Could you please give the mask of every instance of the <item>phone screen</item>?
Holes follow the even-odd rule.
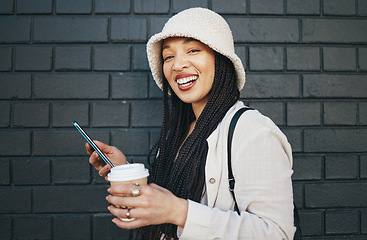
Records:
[[[76,121],[73,121],[72,123],[75,127],[87,141],[98,154],[104,161],[112,167],[114,167],[114,166],[110,161],[98,147],[89,136]]]

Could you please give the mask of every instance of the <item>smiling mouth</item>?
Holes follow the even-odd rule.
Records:
[[[181,78],[177,79],[176,81],[179,85],[184,87],[187,86],[198,79],[198,76],[189,76],[191,77]]]

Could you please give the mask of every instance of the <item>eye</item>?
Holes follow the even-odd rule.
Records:
[[[164,61],[167,61],[173,58],[173,56],[168,56],[164,58]]]
[[[189,53],[193,53],[200,52],[200,50],[198,49],[193,49],[189,51]]]

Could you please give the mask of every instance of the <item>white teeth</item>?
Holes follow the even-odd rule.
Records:
[[[177,79],[177,83],[180,85],[186,85],[193,81],[198,79],[198,76],[189,76],[191,77]]]

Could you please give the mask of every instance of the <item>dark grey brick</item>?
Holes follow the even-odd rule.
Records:
[[[121,45],[123,46],[107,46],[95,47],[94,50],[94,69],[100,71],[126,71],[130,69],[130,53],[129,46]]]
[[[365,81],[367,75],[323,75],[304,75],[303,84],[303,96],[308,97],[314,98],[323,97],[346,98],[364,98],[366,95],[367,81]]]
[[[31,33],[31,20],[28,18],[23,18],[7,17],[5,18],[1,18],[0,21],[0,43],[23,43],[28,42],[30,41]]]
[[[367,32],[363,30],[367,28],[367,20],[351,19],[303,19],[302,25],[303,27],[302,38],[305,43],[348,43],[352,42],[355,43],[363,43],[367,42]]]
[[[281,47],[250,47],[249,50],[249,66],[251,71],[267,71],[271,70],[275,71],[279,71],[284,69],[284,59],[283,48]]]
[[[324,61],[324,70],[329,71],[356,71],[356,52],[355,48],[348,48],[326,47],[323,49]]]
[[[56,12],[59,14],[87,14],[91,13],[92,9],[92,0],[56,0]]]
[[[360,177],[363,178],[367,178],[367,155],[363,155],[359,158],[361,158],[360,161]]]
[[[259,75],[247,74],[246,83],[245,87],[241,92],[241,98],[290,98],[299,97],[300,82],[298,75]]]
[[[91,48],[89,47],[79,46],[77,47],[56,47],[55,52],[55,69],[58,70],[64,71],[65,70],[90,70],[91,68]]]
[[[232,30],[235,42],[249,42],[260,43],[264,42],[287,43],[298,42],[299,38],[298,19],[272,18],[238,18],[230,17],[226,19]]]
[[[355,5],[355,1],[345,0],[324,0],[323,5],[323,9],[324,15],[355,15],[356,13]]]
[[[321,107],[319,102],[289,102],[287,108],[287,125],[292,126],[313,125],[320,125],[321,121],[320,118]]]
[[[367,16],[367,2],[364,0],[358,0],[358,15],[361,16]]]
[[[312,208],[337,207],[360,207],[365,205],[365,200],[367,197],[367,192],[365,191],[367,184],[362,182],[357,182],[353,183],[327,183],[309,184],[305,185],[305,199],[306,207]]]
[[[359,124],[367,125],[367,102],[360,102],[359,105]]]
[[[212,10],[218,13],[223,14],[246,14],[247,9],[246,4],[246,0],[229,0],[225,1],[217,0],[213,0],[212,3]]]
[[[71,102],[69,103],[54,103],[53,105],[52,118],[52,125],[55,127],[72,127],[71,122],[75,120],[76,121],[82,126],[89,126],[89,107],[88,103],[80,102]]]
[[[108,98],[109,92],[108,75],[91,74],[79,75],[81,74],[69,75],[36,74],[34,78],[34,94],[35,98],[40,99],[104,99]]]
[[[325,220],[326,234],[354,234],[359,233],[359,228],[360,224],[359,219],[359,215],[358,211],[344,210],[327,210],[325,216]]]
[[[293,195],[295,207],[296,205],[298,209],[302,209],[303,207],[303,202],[304,196],[303,192],[304,192],[303,188],[303,184],[295,182],[292,182],[293,186]]]
[[[0,198],[1,202],[0,207],[0,211],[2,214],[13,213],[30,213],[32,210],[31,202],[32,190],[30,189],[22,189],[11,187],[8,188],[1,188],[0,191]]]
[[[281,129],[286,136],[288,140],[291,145],[293,153],[294,152],[301,152],[303,148],[302,147],[302,134],[301,129],[293,128],[283,128]]]
[[[99,14],[108,13],[116,14],[119,13],[129,13],[130,11],[131,5],[130,0],[95,0],[95,13],[101,13]]]
[[[17,13],[20,14],[50,14],[52,11],[52,0],[17,0],[17,5],[16,3],[17,9]]]
[[[364,140],[367,139],[367,129],[355,129],[333,128],[326,129],[304,129],[304,151],[307,152],[363,152],[367,147],[367,142]]]
[[[12,69],[12,48],[10,47],[1,47],[0,50],[0,71],[11,71]]]
[[[2,236],[0,237],[4,240],[11,240],[12,238],[12,221],[10,217],[0,217],[0,231]]]
[[[362,70],[366,71],[367,69],[367,48],[359,48],[359,68]]]
[[[129,113],[130,107],[129,103],[123,102],[101,102],[92,104],[93,112],[93,127],[129,127]]]
[[[14,104],[13,111],[13,126],[18,127],[48,127],[49,125],[49,104],[47,103],[20,103],[18,104]]]
[[[106,212],[107,210],[108,203],[105,198],[107,195],[106,187],[93,187],[88,186],[84,187],[70,187],[66,188],[62,187],[47,187],[43,188],[33,189],[33,211],[36,213],[61,213],[65,212],[72,213],[77,213]]]
[[[149,97],[152,98],[162,98],[163,96],[163,91],[158,87],[151,74],[149,74],[149,78],[148,82],[149,88]]]
[[[29,75],[1,75],[0,78],[0,99],[23,99],[30,98],[31,96],[31,76]]]
[[[1,3],[0,14],[12,14],[13,12],[13,0],[2,0],[0,1]]]
[[[76,239],[92,239],[91,230],[91,217],[87,216],[59,216],[55,218],[54,217],[53,226],[53,235],[55,240]]]
[[[357,179],[359,175],[359,161],[358,156],[356,156],[352,155],[352,156],[347,155],[345,156],[326,156],[325,163],[325,175],[326,179]]]
[[[31,146],[31,135],[29,131],[16,131],[12,130],[14,131],[4,131],[0,132],[0,151],[2,156],[25,156],[30,154]]]
[[[295,155],[297,156],[294,156],[293,165],[294,172],[292,176],[293,181],[294,180],[321,180],[323,176],[323,158],[319,156]]]
[[[195,7],[201,7],[208,8],[208,1],[204,0],[189,0],[185,1],[177,0],[173,0],[172,3],[172,9],[174,13],[179,12],[185,9]]]
[[[235,52],[237,56],[241,59],[242,63],[245,68],[246,70],[247,68],[247,56],[248,56],[247,52],[247,48],[244,46],[235,45]]]
[[[257,102],[250,102],[249,105],[251,107],[258,110],[263,114],[269,117],[274,121],[276,125],[284,125],[284,116],[285,112],[284,107],[284,103],[280,102],[266,102],[261,101]]]
[[[0,163],[2,167],[0,169],[0,185],[9,185],[10,183],[10,161],[5,159],[6,160],[1,159],[0,162]]]
[[[140,45],[134,45],[132,49],[132,69],[135,71],[146,70],[150,70],[149,68],[146,51],[146,44],[142,45],[138,44]]]
[[[121,42],[140,41],[144,41],[144,43],[147,39],[147,19],[145,18],[122,17],[121,17],[115,17],[111,19],[111,40],[115,42]]]
[[[253,14],[284,14],[284,1],[282,0],[250,0],[250,13]]]
[[[51,239],[52,237],[52,218],[49,216],[19,216],[14,219],[14,238],[17,239]]]
[[[306,1],[302,0],[287,0],[287,14],[291,14],[308,15],[319,15],[320,13],[320,0],[310,0]]]
[[[6,102],[0,102],[0,127],[8,127],[10,124],[10,104]]]
[[[81,136],[79,132],[75,129],[76,130],[60,131],[38,131],[34,132],[34,155],[45,156],[63,156],[78,155],[87,156],[84,144],[85,144],[86,140]],[[87,131],[91,138],[107,143],[109,142],[108,132],[106,131],[103,132],[99,131],[92,131],[85,129]]]
[[[149,79],[147,74],[145,73],[132,74],[130,73],[120,73],[122,74],[112,76],[112,98],[117,99],[124,99],[141,98],[143,99],[148,97],[148,81]]]
[[[299,212],[300,222],[300,226],[302,233],[303,236],[314,235],[321,235],[323,234],[323,230],[324,214],[322,211],[301,211]]]
[[[150,133],[150,144],[149,149],[151,149],[159,139],[160,135],[160,130],[151,130]]]
[[[324,120],[324,124],[333,125],[355,125],[357,122],[357,104],[354,102],[325,102],[324,105],[324,114],[323,116]]]
[[[112,145],[116,146],[118,148],[126,155],[147,155],[150,149],[149,148],[149,131],[143,129],[137,130],[132,130],[128,129],[130,130],[118,131],[112,131],[111,134],[111,139]]]
[[[132,111],[131,116],[132,122],[132,126],[137,127],[158,127],[162,125],[163,113],[163,106],[162,101],[154,100],[149,101],[137,102],[132,103]]]
[[[168,13],[169,11],[170,5],[170,1],[168,0],[153,0],[149,1],[141,0],[134,0],[134,12],[137,13],[145,13],[143,14],[150,13]]]
[[[108,36],[108,23],[107,18],[93,18],[87,17],[81,18],[73,17],[75,18],[67,17],[46,17],[42,18],[34,18],[34,41],[37,42],[107,42]]]
[[[149,18],[149,22],[148,29],[149,37],[156,33],[161,32],[162,29],[164,25],[168,20],[169,18],[165,16],[161,16],[157,15],[159,16],[151,16],[153,17]]]
[[[43,185],[50,184],[51,180],[50,165],[50,160],[42,160],[28,159],[26,160],[12,160],[12,165],[13,175],[12,177],[14,185]]]
[[[319,71],[320,69],[320,49],[316,47],[288,47],[287,50],[287,70],[291,70],[312,71]]]
[[[15,70],[18,71],[50,71],[52,66],[52,48],[50,47],[17,47],[15,51]]]
[[[87,157],[83,158],[61,159],[53,159],[51,162],[53,171],[52,176],[52,180],[54,184],[86,184],[90,183],[91,176],[90,173],[90,165]]]
[[[129,234],[130,236],[130,234],[129,230],[118,228],[115,224],[111,224],[111,220],[114,216],[110,214],[99,214],[94,216],[93,221],[93,240],[98,240],[115,239],[126,240],[130,240]]]
[[[363,212],[362,210],[361,217],[361,231],[364,235],[365,234],[367,233],[367,212],[365,209]]]

